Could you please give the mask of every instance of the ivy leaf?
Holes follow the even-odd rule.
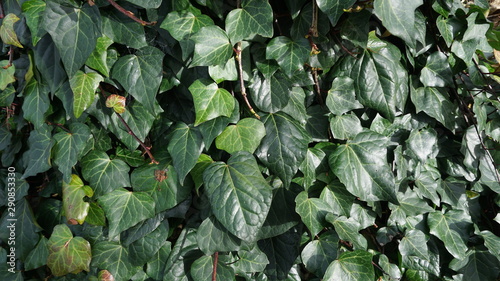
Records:
[[[73,104],[74,114],[76,118],[80,117],[83,112],[91,105],[94,100],[96,90],[101,82],[105,79],[102,76],[95,72],[84,73],[83,71],[78,70],[73,77],[69,80],[71,88],[74,94]]]
[[[46,265],[47,260],[49,253],[48,243],[48,239],[43,236],[42,236],[38,242],[36,246],[30,253],[27,257],[25,261],[25,270],[29,271],[40,267]]]
[[[256,72],[252,80],[250,87],[250,94],[257,107],[262,110],[267,112],[274,113],[279,111],[284,108],[289,103],[291,90],[290,80],[281,72],[277,72],[269,78],[265,78]]]
[[[349,281],[368,280],[372,280],[375,275],[372,263],[372,254],[368,252],[361,250],[356,250],[351,252],[345,252],[339,255],[339,259],[332,262],[329,266],[324,276],[324,280],[336,280]]]
[[[85,186],[82,181],[77,175],[73,174],[70,181],[68,182],[63,181],[62,194],[63,192],[63,205],[64,213],[68,222],[72,222],[75,221],[80,224],[83,224],[88,213],[90,205],[89,203],[84,201],[84,197],[89,197],[89,198],[93,196],[93,190],[89,186]]]
[[[335,115],[341,115],[351,110],[362,108],[362,105],[356,100],[354,88],[353,86],[354,80],[348,77],[337,77],[333,80],[331,88],[328,92],[328,95],[326,99],[326,104],[331,113]]]
[[[15,77],[14,76],[15,70],[15,66],[13,65],[6,67],[10,64],[8,60],[3,60],[1,61],[0,62],[0,90],[4,91],[7,87],[10,84],[16,81]]]
[[[45,9],[46,5],[45,1],[41,0],[28,0],[22,4],[22,10],[25,15],[26,21],[31,33],[32,41],[33,46],[35,46],[41,38],[46,32],[45,30],[40,28],[43,12]]]
[[[471,221],[469,216],[464,211],[456,210],[450,210],[444,214],[438,211],[429,213],[427,221],[430,229],[430,233],[439,238],[444,244],[449,253],[453,255],[456,258],[461,260],[466,258],[466,253],[468,248],[466,244],[469,235],[468,235],[467,231],[470,227]]]
[[[295,41],[287,37],[283,36],[279,36],[272,39],[268,44],[266,50],[266,59],[275,59],[285,74],[286,74],[291,78],[295,72],[303,69],[303,65],[309,60],[310,47],[307,39],[301,38]]]
[[[422,87],[412,92],[411,99],[416,108],[417,113],[423,111],[428,115],[434,118],[441,123],[446,127],[451,130],[453,130],[455,126],[456,110],[457,107],[448,99],[448,94],[444,90],[440,88],[428,87]]]
[[[102,31],[104,35],[108,37],[114,42],[118,43],[123,44],[132,48],[139,49],[143,47],[147,46],[144,29],[144,27],[128,17],[124,14],[117,10],[113,9],[112,11],[106,12],[101,10],[102,18]]]
[[[305,191],[300,192],[295,199],[296,204],[295,211],[301,216],[302,220],[307,227],[310,231],[312,236],[317,235],[322,229],[326,227],[326,222],[325,217],[330,207],[322,200],[318,198],[308,198],[308,193]]]
[[[65,224],[60,224],[55,227],[48,242],[49,251],[49,255],[47,259],[47,264],[54,276],[62,276],[70,273],[75,274],[80,272],[83,270],[90,271],[90,262],[92,258],[90,242],[81,237],[74,237],[69,228]]]
[[[227,152],[231,154],[240,151],[246,151],[252,153],[256,150],[265,134],[266,134],[264,125],[258,120],[251,118],[245,118],[238,121],[237,125],[231,125],[226,128],[216,139],[216,147]]]
[[[214,264],[213,257],[211,256],[202,256],[192,263],[190,274],[194,281],[202,281],[209,280],[212,276]],[[216,274],[217,272],[217,279],[224,280],[230,280],[234,278],[235,274],[233,268],[224,263],[220,261],[216,264],[217,269]]]
[[[129,251],[118,242],[114,241],[102,241],[97,243],[93,246],[92,253],[92,268],[98,268],[105,269],[111,273],[115,280],[129,280],[134,273],[134,268],[131,263],[129,257]]]
[[[130,186],[130,182],[128,173],[130,168],[126,163],[118,159],[111,160],[105,152],[99,151],[92,151],[84,157],[81,162],[83,176],[94,190],[96,198],[102,195],[109,193],[118,188]]]
[[[121,116],[125,121],[128,125],[130,129],[134,132],[139,139],[144,142],[153,125],[154,117],[153,113],[148,110],[144,105],[135,101],[131,101],[127,106],[126,111],[121,114]],[[113,113],[111,119],[113,126],[109,129],[131,150],[135,150],[139,145],[136,139],[132,137],[117,115],[119,113]],[[118,109],[121,110],[119,106],[118,105]]]
[[[395,188],[394,176],[386,161],[386,145],[388,140],[383,136],[373,132],[367,131],[358,134],[353,140],[349,140],[346,145],[341,145],[329,156],[329,164],[335,174],[346,187],[349,192],[365,201],[377,201],[386,200],[397,205],[397,200],[395,192]]]
[[[166,16],[165,20],[161,23],[160,28],[166,29],[170,33],[172,37],[178,41],[185,40],[190,40],[192,35],[196,33],[202,27],[214,25],[213,20],[209,17],[200,13],[195,14],[190,10],[184,10],[180,11],[175,11],[171,12]]]
[[[188,88],[192,95],[196,114],[196,119],[194,125],[196,126],[206,121],[211,120],[217,117],[222,116],[230,117],[235,107],[235,100],[227,90],[218,87],[216,83],[213,83],[209,80],[197,80]]]
[[[97,39],[96,47],[95,48],[86,61],[86,65],[98,71],[105,76],[109,76],[110,68],[107,63],[108,57],[108,49],[114,42],[108,37],[104,35],[98,38]]]
[[[353,218],[348,218],[343,216],[337,217],[329,213],[326,218],[334,227],[336,232],[341,240],[352,242],[354,249],[362,249],[367,250],[367,241],[365,237],[358,232],[363,228],[358,221]]]
[[[258,158],[274,173],[279,176],[285,186],[289,185],[299,166],[305,158],[310,137],[304,129],[293,119],[289,116],[283,113],[265,115],[261,120],[264,124],[266,131],[266,135],[262,140],[260,145],[255,152]]]
[[[303,185],[306,190],[313,185],[314,181],[316,180],[316,176],[317,172],[316,171],[325,158],[326,154],[321,149],[315,148],[308,148],[305,159],[300,165],[299,169],[304,175],[304,181]]]
[[[159,8],[162,2],[162,0],[128,0],[128,2],[132,3],[141,7],[149,9],[154,9]]]
[[[417,36],[417,31],[415,27],[415,9],[423,4],[423,0],[407,0],[403,1],[397,0],[374,0],[374,12],[377,17],[380,18],[384,26],[388,29],[390,33],[403,39],[410,47],[415,48],[416,43],[415,39]]]
[[[498,273],[500,270],[500,262],[498,261],[498,257],[493,255],[486,251],[473,250],[466,252],[466,258],[462,260],[453,260],[450,264],[450,268],[462,274],[463,274],[463,280],[479,281],[488,280],[493,280],[498,279]]]
[[[318,239],[309,242],[304,248],[301,253],[301,258],[306,268],[313,273],[318,276],[324,276],[325,273],[330,263],[334,261],[337,257],[339,239],[335,232],[329,231],[320,235]]]
[[[51,130],[48,125],[44,124],[37,129],[31,132],[28,139],[28,143],[30,147],[28,151],[23,154],[23,158],[27,164],[27,166],[23,175],[22,178],[26,178],[30,176],[33,176],[39,173],[44,172],[51,168],[50,159],[50,155],[54,140],[52,139]]]
[[[115,113],[119,114],[123,114],[126,110],[125,105],[126,107],[126,98],[122,96],[114,94],[111,95],[106,98],[106,107],[111,108],[112,108]]]
[[[447,58],[445,54],[441,52],[435,52],[427,57],[427,61],[425,67],[421,71],[420,81],[427,87],[444,87],[453,85],[453,75]]]
[[[47,89],[36,80],[34,79],[29,81],[24,90],[25,99],[22,106],[23,111],[25,119],[33,123],[34,127],[38,128],[44,124],[45,120],[45,116],[50,106],[50,102]]]
[[[239,249],[241,242],[241,240],[229,232],[214,216],[210,216],[203,221],[199,227],[197,231],[197,241],[200,246],[200,250],[206,255],[211,255],[216,252],[234,251]]]
[[[226,63],[233,53],[233,48],[225,31],[219,27],[214,25],[203,27],[196,33],[192,37],[195,43],[195,49],[193,59],[191,66],[202,66],[221,65]]]
[[[340,17],[344,12],[344,9],[348,9],[357,1],[353,0],[342,1],[328,0],[316,0],[318,7],[321,11],[327,15],[332,25],[332,26],[336,26],[338,21]]]
[[[195,165],[204,147],[202,137],[198,130],[196,128],[192,128],[183,123],[178,123],[172,134],[172,136],[167,148],[172,158],[174,167],[178,174],[180,182],[182,183],[189,172]]]
[[[266,266],[269,262],[266,255],[260,250],[258,246],[254,246],[253,248],[249,249],[242,249],[238,251],[238,255],[240,258],[235,266],[237,271],[248,273],[246,272],[262,272]]]
[[[123,231],[133,226],[143,220],[153,217],[155,213],[154,210],[155,205],[152,197],[144,192],[131,192],[123,188],[119,188],[105,195],[101,196],[98,200],[99,204],[102,206],[109,221],[109,234],[110,238],[115,237]]]
[[[273,11],[268,1],[262,0],[244,0],[241,4],[241,9],[233,9],[226,17],[225,25],[226,27],[227,33],[232,43],[235,44],[243,39],[247,39],[257,34],[269,38],[273,36]]]
[[[265,220],[271,204],[272,198],[272,193],[271,188],[262,175],[253,156],[250,153],[241,151],[236,153],[231,156],[226,164],[222,162],[213,162],[204,172],[203,178],[208,197],[212,207],[212,210],[218,220],[233,234],[239,238],[246,241],[255,241],[257,235]]]
[[[0,27],[0,37],[4,44],[12,45],[20,48],[24,48],[23,47],[19,41],[15,32],[14,27],[14,23],[15,23],[20,20],[15,14],[11,13],[8,13],[3,19],[2,24]]]
[[[399,246],[398,245],[399,250],[403,256],[415,256],[420,258],[424,260],[429,260],[429,255],[427,243],[428,239],[424,233],[420,230],[416,229],[411,229],[413,230],[409,230],[401,240]]]
[[[82,8],[78,8],[61,5],[55,2],[48,2],[44,12],[43,27],[51,36],[60,54],[68,76],[71,77],[83,66],[88,57],[93,51],[97,42],[101,28],[101,19],[97,5],[91,6],[85,3]]]
[[[162,65],[164,53],[152,46],[148,46],[138,50],[135,54],[127,55],[119,58],[115,63],[112,70],[111,77],[117,80],[125,89],[128,92],[142,104],[143,104],[148,111],[152,112],[156,112],[155,107],[156,96],[162,80]]]
[[[350,114],[340,115],[330,117],[330,129],[332,134],[334,138],[339,139],[347,140],[348,139],[352,139],[359,133],[363,130],[360,119],[352,112]]]
[[[431,128],[428,129],[414,130],[411,132],[409,137],[406,142],[411,153],[415,155],[420,162],[425,163],[427,159],[431,159],[435,157],[438,153],[438,139],[437,134],[435,130]]]
[[[350,216],[352,207],[354,202],[356,198],[350,193],[346,189],[344,185],[338,181],[333,181],[326,186],[321,193],[320,198],[326,202],[329,207],[329,211],[334,214],[340,216]]]

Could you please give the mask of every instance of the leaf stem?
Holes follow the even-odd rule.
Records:
[[[150,150],[150,147],[146,146],[136,135],[129,126],[121,115],[121,114],[115,112],[124,126],[126,127],[128,134],[129,134],[134,137],[134,139],[138,142],[148,155],[150,157],[151,161],[150,165],[151,164],[158,164],[160,163],[156,160],[155,159]]]
[[[318,31],[318,7],[316,1],[312,1],[313,5],[312,10],[312,18],[311,25],[309,30],[309,34],[314,37],[318,37],[319,36]]]
[[[235,51],[236,55],[235,57],[238,64],[239,77],[241,92],[241,94],[248,108],[253,115],[258,119],[260,119],[260,117],[255,111],[251,105],[248,99],[244,82],[243,75],[243,70],[241,56],[242,50],[241,46],[241,42],[237,42],[237,46]]]
[[[215,252],[214,255],[213,268],[212,277],[212,281],[216,281],[217,270],[218,258],[219,253],[217,252]]]
[[[155,25],[156,23],[156,21],[151,22],[143,21],[143,20],[138,18],[131,12],[127,10],[118,4],[113,0],[107,0],[110,4],[122,13],[128,17],[144,26],[151,25]]]

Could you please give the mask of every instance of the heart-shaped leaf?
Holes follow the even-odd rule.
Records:
[[[238,151],[245,151],[253,153],[259,145],[261,140],[265,135],[265,128],[263,124],[258,120],[251,118],[245,118],[238,121],[237,125],[231,125],[226,128],[216,139],[216,148],[224,150],[231,154]]]
[[[118,159],[110,159],[106,153],[101,151],[92,151],[82,159],[82,172],[83,176],[94,190],[96,197],[109,193],[118,188],[130,186],[129,174],[128,173],[130,168],[126,163]]]
[[[64,213],[68,222],[73,220],[82,225],[88,213],[90,205],[89,203],[84,201],[84,197],[89,197],[89,198],[93,196],[93,190],[89,186],[85,186],[82,181],[77,175],[73,174],[69,182],[63,182],[63,186],[62,190],[63,194],[63,205]]]
[[[47,264],[51,270],[52,274],[56,276],[62,276],[71,273],[75,274],[81,272],[82,270],[89,271],[90,262],[92,258],[90,242],[81,237],[74,237],[69,228],[66,225],[62,224],[56,226],[53,230],[52,234],[48,242],[49,251],[49,255],[47,259]]]
[[[351,252],[345,252],[340,255],[339,259],[332,262],[328,268],[324,276],[325,281],[326,280],[359,281],[360,280],[371,280],[375,277],[374,268],[372,262],[372,254],[368,252],[361,250],[356,250]]]
[[[243,39],[247,39],[257,34],[266,37],[272,37],[273,33],[273,12],[270,4],[264,0],[244,0],[241,4],[241,8],[232,10],[226,17],[226,27],[227,33],[232,43],[235,44]]]
[[[211,120],[217,117],[222,116],[230,117],[235,107],[235,100],[227,90],[218,87],[217,84],[207,80],[197,80],[188,88],[192,95],[194,103],[196,116],[195,125],[196,126],[206,121]]]

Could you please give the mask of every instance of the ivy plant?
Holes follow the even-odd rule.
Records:
[[[0,0],[0,121],[0,229],[0,280],[102,280],[227,281],[304,280],[319,281],[396,280],[497,281],[500,276],[500,84],[500,56],[499,1],[417,0],[48,0]]]

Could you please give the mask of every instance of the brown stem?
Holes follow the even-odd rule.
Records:
[[[309,34],[314,37],[318,37],[319,36],[318,31],[318,9],[316,1],[312,1],[313,5],[312,12],[312,20],[311,25],[309,30]]]
[[[155,159],[150,150],[150,147],[146,146],[136,135],[131,129],[121,115],[122,114],[116,113],[122,123],[126,128],[128,133],[129,134],[134,137],[134,139],[138,142],[148,155],[149,156],[151,160],[151,164],[159,164],[159,162],[155,160]]]
[[[149,25],[155,25],[156,23],[156,21],[151,22],[147,22],[140,19],[135,16],[134,13],[131,12],[125,9],[114,1],[115,0],[107,0],[109,3],[122,13],[128,17],[144,26]]]
[[[236,60],[238,64],[239,77],[240,83],[241,93],[244,100],[249,110],[256,118],[260,119],[260,117],[255,111],[251,105],[248,99],[244,82],[243,75],[243,70],[241,56],[242,50],[241,46],[241,42],[238,42],[237,45],[235,52],[236,52]]]
[[[217,252],[215,252],[214,255],[213,268],[212,277],[212,281],[216,281],[217,270],[218,258],[219,253]]]
[[[60,128],[69,133],[71,133],[71,131],[63,126],[62,124],[58,123],[54,123],[47,121],[48,126],[49,125],[56,126]]]
[[[6,69],[12,66],[13,61],[14,47],[11,45],[9,45],[9,49],[8,53],[9,57],[8,63],[7,65],[2,67],[4,69]]]
[[[315,87],[315,89],[318,95],[319,100],[321,105],[324,105],[324,101],[321,92],[321,90],[319,82],[318,73],[318,69],[316,68],[311,68],[311,71],[313,76]]]

